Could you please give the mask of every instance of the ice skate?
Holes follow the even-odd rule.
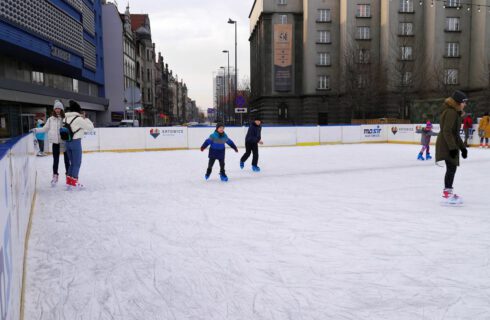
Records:
[[[418,160],[424,161],[425,160],[422,154],[423,153],[419,153],[417,159]]]
[[[243,169],[244,169],[244,162],[240,162],[240,168]]]
[[[432,158],[430,154],[428,152],[426,155],[426,160],[431,160]]]
[[[58,181],[58,174],[54,174],[51,181],[51,186],[54,187],[57,185]]]
[[[227,182],[228,180],[228,178],[226,174],[224,173],[220,173],[220,178],[222,182]]]
[[[463,201],[462,197],[458,195],[453,193],[452,189],[445,189],[443,192],[442,196],[443,200],[442,199],[442,204],[448,206],[459,206],[463,205]]]
[[[261,171],[260,167],[256,166],[252,166],[252,170],[255,172],[260,172]]]

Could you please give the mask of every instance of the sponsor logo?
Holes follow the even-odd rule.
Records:
[[[382,128],[379,126],[375,127],[377,128],[368,129],[364,129],[364,134],[366,138],[371,137],[379,137],[381,136]]]
[[[393,127],[392,126],[391,131],[393,134],[394,135],[396,135],[398,131],[398,128],[397,127]]]
[[[155,140],[160,134],[160,130],[158,129],[152,129],[150,130],[150,134]]]
[[[71,54],[59,48],[52,46],[51,49],[51,55],[67,62],[69,62],[71,59]]]

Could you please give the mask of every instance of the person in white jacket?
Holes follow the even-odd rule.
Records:
[[[68,187],[83,187],[78,181],[82,158],[82,148],[81,139],[83,138],[86,131],[92,131],[94,127],[93,123],[86,117],[84,111],[83,113],[80,106],[75,100],[69,100],[69,108],[66,113],[64,122],[69,124],[73,133],[73,137],[70,141],[66,141],[66,149],[70,162],[70,167],[68,171],[66,184],[67,183]]]
[[[60,133],[60,129],[63,125],[63,120],[65,117],[64,111],[64,107],[61,101],[55,100],[53,107],[53,111],[51,117],[47,120],[45,125],[40,128],[36,128],[33,130],[36,134],[39,133],[47,133],[48,143],[52,144],[53,164],[53,177],[51,183],[54,187],[58,181],[59,174],[58,171],[59,164],[60,152],[63,152],[65,168],[65,174],[67,174],[70,166],[68,155],[64,150],[65,148],[64,141],[61,140]]]

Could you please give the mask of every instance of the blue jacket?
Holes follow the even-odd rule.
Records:
[[[207,138],[201,147],[201,150],[203,150],[210,146],[209,154],[209,158],[211,159],[224,160],[225,156],[225,144],[228,144],[232,148],[237,151],[238,150],[236,146],[232,140],[227,137],[226,133],[220,134],[216,131]]]
[[[245,140],[246,143],[258,143],[260,140],[261,142],[261,131],[262,127],[255,124],[255,122],[253,122],[250,126],[247,133]]]

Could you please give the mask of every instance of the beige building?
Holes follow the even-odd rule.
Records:
[[[260,114],[268,123],[321,124],[348,122],[353,118],[366,118],[387,117],[411,119],[417,118],[416,107],[420,101],[433,99],[438,101],[456,88],[466,90],[476,101],[489,91],[490,31],[490,0],[302,0],[255,0],[250,15],[252,109]],[[479,112],[485,106],[476,104],[472,107]]]

